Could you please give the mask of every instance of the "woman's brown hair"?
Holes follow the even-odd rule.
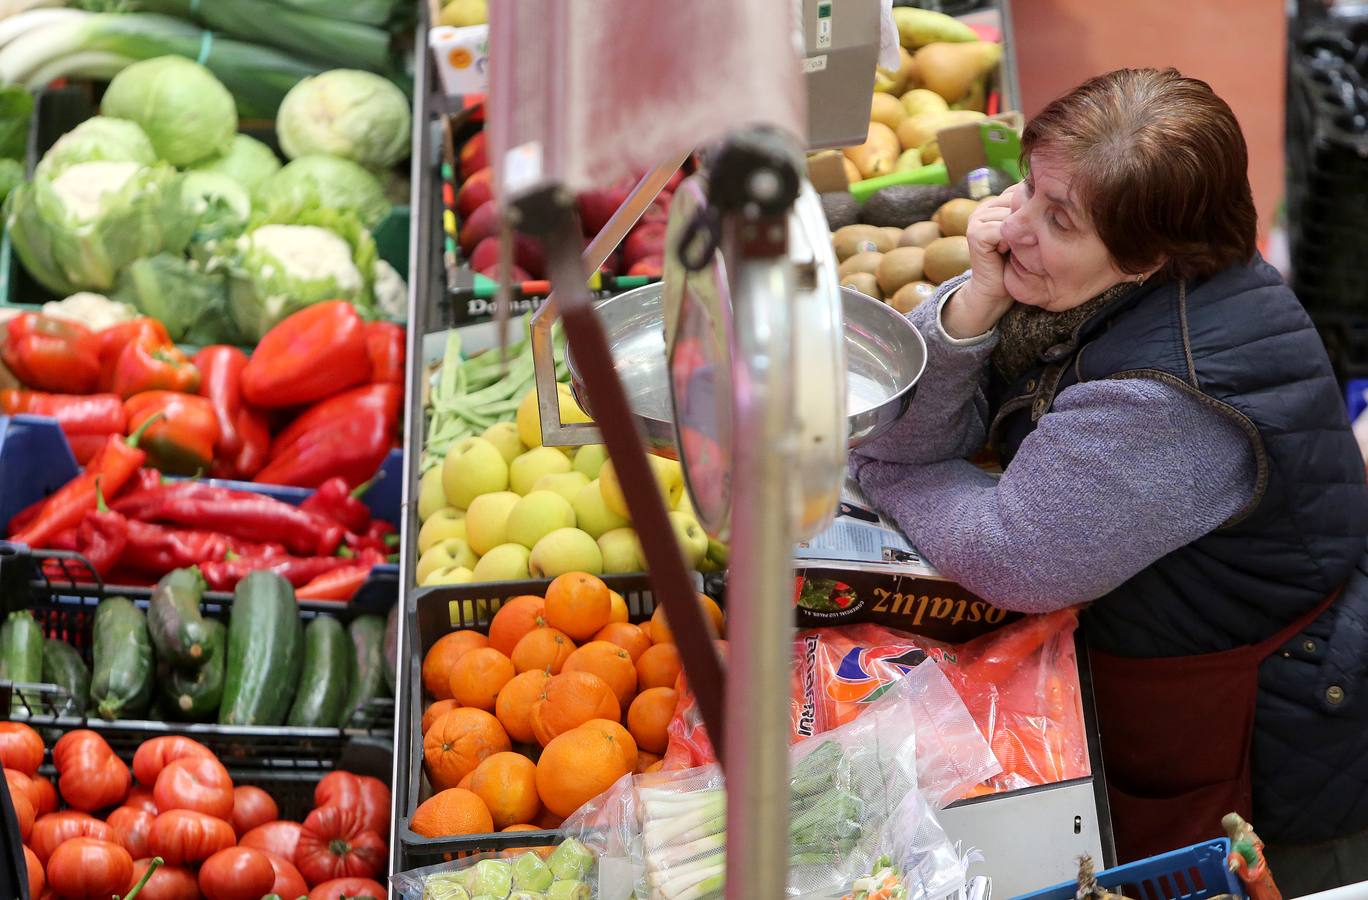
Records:
[[[1122,270],[1136,275],[1160,266],[1160,273],[1179,278],[1204,278],[1232,265],[1249,261],[1256,252],[1257,218],[1247,174],[1247,149],[1241,129],[1230,107],[1204,82],[1183,76],[1171,69],[1119,69],[1094,78],[1054,101],[1027,124],[1022,139],[1022,161],[1028,164],[1032,153],[1044,153],[1059,160],[1073,172],[1073,188],[1106,247]]]

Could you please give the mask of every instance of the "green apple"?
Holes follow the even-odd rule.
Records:
[[[535,490],[530,492],[513,506],[508,516],[506,527],[507,541],[520,544],[531,549],[544,536],[558,529],[575,527],[575,514],[570,503],[558,493],[546,490]]]
[[[596,539],[608,532],[629,525],[629,521],[609,508],[606,504],[599,480],[594,480],[580,490],[572,502],[576,517],[576,526]]]
[[[523,453],[525,448],[518,434],[518,428],[516,422],[501,422],[491,426],[484,431],[481,436],[492,443],[500,452],[506,463],[511,464],[513,460]]]
[[[536,481],[545,475],[566,473],[571,471],[571,461],[567,456],[555,448],[545,447],[537,447],[517,457],[509,466],[509,482],[511,491],[523,496],[531,491]]]
[[[692,499],[691,494],[685,484],[685,489],[681,492],[675,508],[675,510],[696,519],[698,518]]]
[[[708,542],[707,558],[717,565],[719,569],[725,569],[729,563],[729,546],[721,541],[711,537]]]
[[[596,479],[603,464],[608,458],[608,451],[604,444],[580,446],[573,457],[573,466],[575,471],[583,473],[591,480]]]
[[[440,569],[450,567],[473,567],[478,559],[465,540],[458,538],[448,538],[434,545],[422,554],[417,564],[415,576],[417,583],[423,584],[431,573]]]
[[[522,443],[531,449],[543,446],[537,390],[535,387],[522,398],[516,414],[516,423]],[[561,422],[565,424],[584,423],[591,421],[590,417],[578,406],[570,386],[562,383],[557,385],[557,392]],[[570,448],[564,448],[568,454]]]
[[[448,506],[443,485],[443,465],[436,465],[423,474],[420,479],[419,492],[419,519],[424,522],[440,509]]]
[[[697,568],[707,554],[709,538],[707,534],[693,517],[672,510],[668,515],[677,540],[687,563],[692,568]]]
[[[674,509],[683,491],[683,478],[682,469],[677,461],[665,459],[649,453],[647,458],[656,481],[668,509]],[[598,478],[605,502],[609,508],[621,516],[631,519],[624,494],[611,459],[605,462],[600,469]]]
[[[482,557],[474,567],[474,577],[476,582],[526,580],[531,577],[529,567],[529,549],[519,544],[507,543],[495,547]]]
[[[470,437],[460,441],[449,450],[442,467],[444,491],[449,505],[462,509],[468,509],[472,501],[478,496],[507,489],[509,481],[509,468],[499,450],[489,441],[483,438]]]
[[[532,486],[531,492],[542,490],[550,490],[560,495],[568,502],[572,503],[580,491],[591,482],[589,478],[582,473],[575,471],[546,475],[538,479]]]
[[[597,541],[602,556],[604,573],[611,574],[633,573],[643,571],[644,565],[638,535],[634,529],[629,527],[621,527],[602,534]]]
[[[421,584],[423,587],[464,584],[474,581],[474,572],[466,566],[449,566],[431,572]]]
[[[512,509],[521,498],[511,491],[498,491],[475,498],[466,514],[466,529],[467,539],[471,547],[477,554],[484,555],[497,546],[507,542],[507,520]]]
[[[447,507],[439,510],[424,521],[420,529],[417,541],[418,550],[420,554],[424,553],[434,545],[445,539],[452,538],[467,539],[465,512],[452,507]]]
[[[553,531],[541,538],[532,549],[530,560],[530,571],[535,578],[554,577],[570,572],[584,572],[595,575],[603,573],[603,557],[598,545],[593,538],[579,529],[567,527]]]

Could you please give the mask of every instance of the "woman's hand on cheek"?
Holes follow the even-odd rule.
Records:
[[[1002,224],[1012,212],[1012,199],[1019,186],[1013,186],[996,198],[981,204],[970,217],[966,234],[970,263],[971,278],[958,289],[942,310],[942,326],[950,337],[960,339],[976,337],[990,331],[1014,303],[1004,284],[1007,245],[1002,235]]]

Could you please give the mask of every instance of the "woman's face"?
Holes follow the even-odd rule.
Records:
[[[1002,236],[1010,251],[1004,273],[1005,290],[1018,302],[1056,312],[1076,307],[1122,281],[1135,279],[1118,268],[1091,223],[1091,217],[1081,207],[1071,187],[1072,172],[1045,151],[1035,151],[1030,159],[1030,172],[1026,180],[1012,189],[1011,214],[1002,224]]]

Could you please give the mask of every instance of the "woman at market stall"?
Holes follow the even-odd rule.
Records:
[[[909,315],[928,342],[930,361],[911,409],[893,430],[852,456],[859,482],[941,572],[1002,607],[1034,614],[1084,603],[1112,814],[1120,855],[1129,860],[1218,836],[1224,812],[1250,814],[1286,896],[1368,878],[1368,486],[1336,380],[1313,325],[1277,273],[1258,256],[1245,143],[1232,110],[1205,84],[1166,69],[1111,71],[1057,99],[1027,125],[1022,141],[1026,180],[977,208],[968,227],[971,269]],[[1004,466],[998,479],[966,460],[987,442]]]

